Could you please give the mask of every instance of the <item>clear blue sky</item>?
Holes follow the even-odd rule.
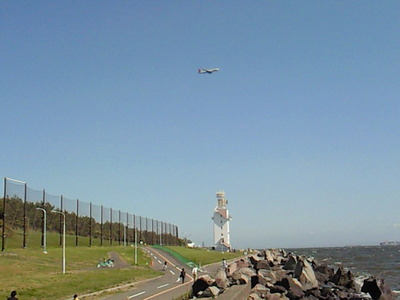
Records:
[[[101,205],[176,224],[182,233],[198,244],[212,245],[212,212],[216,204],[215,192],[224,189],[233,219],[231,223],[231,241],[234,247],[289,247],[375,244],[384,240],[400,240],[400,75],[400,1],[156,1],[0,1],[0,82],[1,128],[0,175],[27,181],[31,188]],[[199,67],[219,67],[220,71],[211,75],[196,74]]]

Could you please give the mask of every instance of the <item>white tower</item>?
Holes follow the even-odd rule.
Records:
[[[228,202],[225,198],[225,194],[222,190],[216,193],[217,201],[217,206],[214,210],[212,219],[214,223],[214,229],[213,227],[214,235],[214,239],[215,249],[219,251],[231,251],[230,237],[229,226],[229,222],[232,218],[229,214],[227,207]]]

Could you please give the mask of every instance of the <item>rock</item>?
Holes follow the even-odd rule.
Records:
[[[192,288],[192,293],[194,296],[198,296],[206,290],[210,285],[206,281],[201,278],[199,278],[193,283]]]
[[[349,271],[346,272],[342,267],[339,267],[335,274],[334,274],[330,280],[331,281],[337,285],[347,287],[345,288],[350,288],[355,289],[355,285],[354,278],[353,274]]]
[[[335,273],[333,268],[330,267],[325,264],[321,264],[315,268],[315,272],[317,272],[325,275],[329,280],[330,277],[331,279],[334,274]]]
[[[298,261],[295,268],[294,275],[295,278],[299,279],[300,282],[305,290],[316,288],[318,287],[318,282],[315,275],[314,271],[308,261],[303,259]]]
[[[254,266],[256,265],[258,261],[262,260],[264,259],[257,255],[251,255],[253,256],[249,256],[249,259],[252,265]]]
[[[303,297],[305,294],[303,290],[303,288],[300,282],[296,279],[289,276],[286,276],[282,281],[283,286],[287,289],[287,297],[290,299],[297,299]]]
[[[246,299],[249,300],[260,300],[262,299],[257,293],[253,292],[251,293],[250,293]]]
[[[283,286],[278,284],[278,281],[275,285],[269,286],[270,285],[266,286],[270,289],[270,292],[274,294],[275,293],[277,293],[282,294],[287,292],[287,289]]]
[[[221,269],[219,269],[215,277],[215,282],[217,286],[218,287],[222,289],[227,289],[225,288],[229,287],[229,281],[226,274],[225,270]]]
[[[265,250],[264,252],[264,256],[266,260],[272,263],[276,260],[276,256],[274,254],[271,250]]]
[[[211,286],[207,288],[203,293],[202,297],[209,297],[213,298],[217,296],[220,292],[220,289],[218,287],[214,286]]]
[[[266,294],[270,291],[265,286],[261,284],[258,284],[253,287],[252,292],[256,293],[256,294],[262,298],[265,298]]]
[[[249,268],[243,268],[236,270],[232,275],[232,280],[238,282],[238,284],[245,284],[249,283],[252,276],[256,276],[257,275],[254,270],[253,270]]]
[[[200,276],[198,280],[201,280],[205,282],[210,286],[214,284],[215,282],[215,280],[210,276],[206,274],[201,276]]]
[[[365,279],[362,286],[361,291],[365,293],[369,293],[372,299],[376,300],[380,299],[381,300],[391,300],[393,299],[393,295],[391,289],[385,284],[383,280],[379,280],[379,282],[374,278],[367,278],[369,279]]]
[[[268,270],[260,269],[262,270],[258,270],[257,273],[259,277],[259,282],[260,280],[260,279],[264,279],[263,282],[265,286],[266,282],[275,283],[276,281],[276,276],[275,272],[271,271],[272,270]]]
[[[270,269],[270,264],[268,260],[259,260],[261,261],[257,261],[255,267],[256,270],[264,269],[265,270],[270,270],[271,268]]]
[[[289,297],[288,299],[285,295],[278,293],[274,293],[272,294],[267,294],[266,299],[271,300],[289,300]]]
[[[288,270],[294,270],[297,263],[297,261],[296,257],[291,254],[289,254],[288,260],[286,262],[283,267],[283,269]]]

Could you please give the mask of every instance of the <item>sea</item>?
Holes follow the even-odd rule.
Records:
[[[358,283],[362,284],[363,280],[371,276],[384,279],[386,283],[390,286],[396,299],[400,299],[400,246],[359,246],[337,247],[315,248],[307,248],[285,249],[287,253],[291,252],[297,255],[303,255],[309,258],[313,258],[317,264],[324,263],[335,268],[335,270],[340,266],[347,270],[350,270],[354,275]]]

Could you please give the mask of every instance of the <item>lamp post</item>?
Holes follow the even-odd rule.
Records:
[[[47,223],[46,220],[46,216],[47,214],[45,209],[41,208],[37,208],[35,209],[43,211],[44,218],[44,222],[43,226],[44,230],[42,231],[44,231],[44,235],[43,242],[44,243],[43,248],[43,253],[47,254],[46,243],[47,245],[46,239],[47,241],[46,236],[47,235],[46,232]]]
[[[62,258],[62,273],[65,274],[65,265],[66,261],[65,252],[65,242],[66,228],[65,215],[64,213],[60,211],[52,210],[51,212],[57,213],[62,215],[63,217],[63,241]]]
[[[137,229],[135,225],[135,250],[134,261],[136,266],[138,262],[137,261],[137,246],[138,248],[137,243]]]

